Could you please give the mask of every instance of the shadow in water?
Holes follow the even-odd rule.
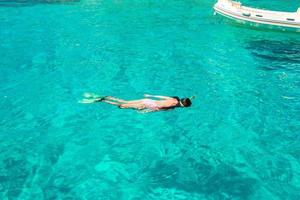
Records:
[[[249,177],[245,174],[228,165],[222,164],[218,166],[213,166],[206,162],[198,162],[193,159],[188,159],[185,166],[178,166],[166,163],[162,161],[157,162],[155,166],[150,170],[150,178],[154,184],[154,188],[156,187],[169,188],[174,188],[178,190],[183,191],[190,193],[198,193],[216,199],[224,199],[225,197],[229,197],[233,199],[250,199],[254,193],[257,187],[257,181],[253,178]]]
[[[80,2],[80,0],[0,0],[0,7],[18,7],[29,6],[33,6],[39,4],[62,4],[71,3]]]
[[[299,70],[300,58],[300,42],[284,41],[259,40],[255,40],[257,41],[252,41],[248,43],[246,48],[250,51],[252,55],[264,62],[264,66],[262,68],[265,70],[276,70],[280,69],[289,70]]]

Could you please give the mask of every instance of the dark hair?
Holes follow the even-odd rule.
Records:
[[[185,107],[190,107],[192,104],[191,100],[188,98],[183,98],[180,100],[181,102],[184,106]]]

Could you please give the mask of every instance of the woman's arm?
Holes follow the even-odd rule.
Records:
[[[144,113],[142,114],[147,113],[158,111],[158,110],[145,109],[143,110],[139,110],[136,112],[140,113]]]
[[[150,97],[164,99],[169,99],[173,97],[170,97],[166,96],[154,95],[144,94],[144,97]]]

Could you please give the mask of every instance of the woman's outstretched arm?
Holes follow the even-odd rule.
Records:
[[[144,94],[144,97],[151,97],[163,99],[169,99],[173,97],[170,97],[166,96],[154,95]]]

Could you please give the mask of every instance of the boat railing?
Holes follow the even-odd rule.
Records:
[[[229,5],[233,7],[242,12],[244,16],[250,16],[253,14],[258,16],[256,17],[261,17],[268,16],[270,17],[275,16],[279,18],[289,16],[287,17],[292,17],[296,15],[300,16],[300,6],[297,11],[298,12],[292,13],[277,11],[275,11],[265,10],[248,7],[243,6],[241,2],[229,0],[220,0],[218,1],[229,3]]]
[[[243,5],[239,2],[233,1],[231,1],[232,6],[238,8],[239,10],[242,6]]]

